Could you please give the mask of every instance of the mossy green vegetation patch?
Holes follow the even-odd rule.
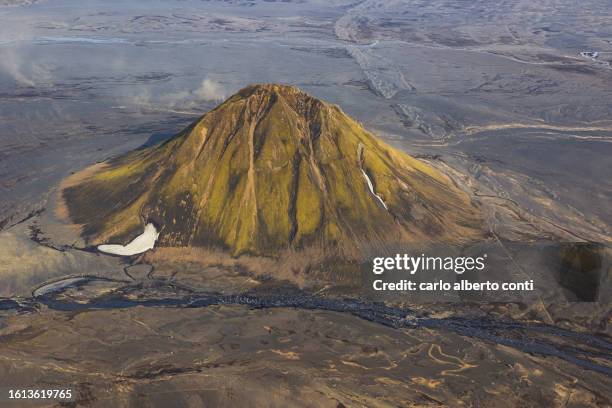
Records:
[[[128,154],[112,161],[107,167],[82,183],[64,190],[72,220],[84,225],[83,234],[92,241],[111,239],[126,240],[150,219],[159,226],[160,235],[158,244],[164,246],[222,246],[234,255],[249,254],[273,256],[286,249],[299,249],[311,245],[340,248],[358,253],[360,244],[384,245],[386,241],[463,240],[479,236],[481,225],[480,216],[467,195],[455,187],[449,179],[433,167],[387,145],[342,112],[339,108],[316,99],[292,87],[277,85],[255,85],[242,90],[165,143]]]

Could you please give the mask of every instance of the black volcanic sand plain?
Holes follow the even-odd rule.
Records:
[[[515,406],[610,407],[610,263],[612,172],[610,7],[602,1],[556,2],[547,0],[502,2],[360,1],[299,2],[235,1],[130,2],[128,6],[108,2],[0,1],[0,277],[0,383],[14,387],[71,385],[77,397],[69,406],[235,406],[251,400],[251,406]],[[481,302],[470,297],[441,303],[413,302],[398,295],[382,306],[360,289],[361,276],[329,286],[339,276],[294,274],[288,261],[282,274],[268,262],[202,249],[178,252],[170,247],[127,260],[94,252],[67,218],[59,196],[60,183],[89,166],[168,139],[229,96],[251,83],[279,83],[295,86],[341,109],[386,143],[434,167],[472,197],[481,212],[488,239],[480,243],[512,279],[542,279],[536,298]],[[581,51],[601,51],[597,59],[581,56]]]
[[[556,359],[527,354],[506,346],[497,346],[450,332],[425,329],[397,330],[338,313],[289,309],[254,309],[232,306],[217,306],[204,309],[165,309],[143,308],[72,313],[45,312],[4,318],[7,327],[2,329],[2,370],[6,375],[3,384],[20,384],[33,381],[42,384],[73,384],[77,393],[76,406],[233,406],[245,404],[251,406],[472,406],[476,404],[504,407],[529,406],[607,406],[610,401],[610,378]]]

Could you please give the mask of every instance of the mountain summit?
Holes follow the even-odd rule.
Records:
[[[315,246],[338,249],[342,253],[361,251],[365,245],[377,247],[386,243],[460,241],[480,234],[480,218],[468,195],[456,187],[450,179],[432,167],[385,144],[344,113],[339,107],[321,101],[293,87],[273,84],[247,86],[163,144],[135,151],[111,161],[79,184],[64,190],[64,196],[72,221],[83,225],[82,234],[91,243],[126,242],[141,232],[147,222],[155,222],[160,232],[158,244],[164,246],[209,246],[225,248],[233,254],[275,255],[282,249]]]

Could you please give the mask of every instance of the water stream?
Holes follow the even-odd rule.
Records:
[[[528,353],[559,358],[582,368],[612,376],[612,343],[604,336],[575,332],[544,324],[534,324],[483,317],[451,317],[439,318],[416,312],[410,309],[390,307],[380,303],[372,303],[351,299],[326,298],[307,294],[287,295],[263,295],[251,294],[225,295],[213,293],[195,293],[188,296],[173,298],[137,299],[128,296],[124,293],[115,293],[92,299],[86,302],[79,302],[58,297],[53,293],[26,299],[0,299],[0,310],[9,310],[26,313],[35,311],[45,306],[53,310],[69,312],[129,308],[138,306],[143,307],[201,308],[216,305],[242,305],[254,308],[292,308],[347,313],[366,320],[397,329],[427,328],[444,331],[450,331],[466,337],[477,338],[487,342],[503,345]]]

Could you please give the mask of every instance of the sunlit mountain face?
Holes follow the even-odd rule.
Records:
[[[438,170],[387,145],[345,114],[338,106],[327,104],[293,87],[277,85],[255,85],[243,89],[171,139],[161,145],[134,152],[110,162],[80,185],[69,188],[64,193],[74,223],[84,224],[83,232],[89,240],[97,243],[131,238],[143,228],[146,221],[153,221],[160,226],[160,244],[167,246],[221,246],[235,254],[276,255],[280,249],[309,246],[334,247],[349,252],[359,244],[377,246],[386,242],[447,241],[463,242],[482,236],[482,221],[470,198]]]

